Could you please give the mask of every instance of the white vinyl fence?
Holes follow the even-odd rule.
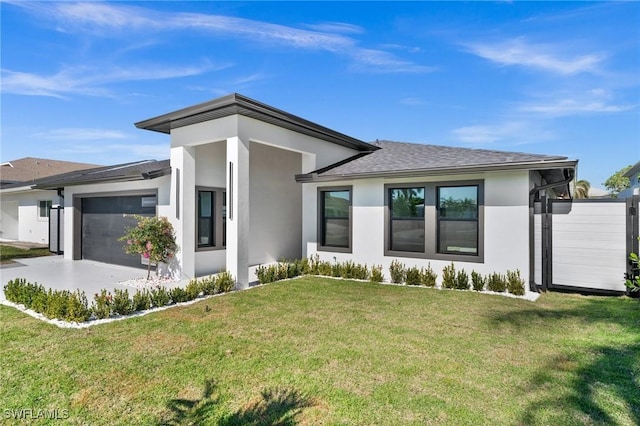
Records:
[[[547,214],[538,211],[534,216],[534,283],[550,289],[587,291],[597,292],[625,292],[624,275],[628,269],[628,256],[630,251],[637,251],[637,236],[640,225],[638,196],[631,199],[574,200],[548,200]]]

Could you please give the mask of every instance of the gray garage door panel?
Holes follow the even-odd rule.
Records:
[[[155,216],[156,210],[155,206],[151,207],[143,207],[143,198],[156,196],[151,194],[147,196],[94,197],[82,199],[82,258],[108,263],[143,268],[147,268],[141,264],[139,256],[130,255],[125,253],[123,247],[126,243],[117,239],[125,234],[125,227],[134,227],[138,221],[129,217],[123,217],[124,214],[137,214],[145,216]]]

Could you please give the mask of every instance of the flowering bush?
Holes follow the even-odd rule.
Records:
[[[118,240],[127,242],[124,248],[126,253],[140,255],[149,260],[147,279],[150,279],[151,264],[156,265],[156,276],[158,273],[158,267],[159,262],[167,263],[173,256],[177,250],[174,230],[171,224],[166,217],[145,217],[138,215],[127,215],[138,220],[137,226],[132,228],[126,228],[126,234]]]

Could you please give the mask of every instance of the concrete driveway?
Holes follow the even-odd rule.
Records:
[[[18,259],[19,264],[3,265],[0,269],[0,300],[5,300],[3,288],[7,282],[16,278],[25,278],[28,282],[41,284],[48,289],[74,291],[78,289],[84,291],[90,304],[94,295],[102,289],[106,289],[112,293],[114,289],[128,289],[130,294],[135,293],[137,287],[119,284],[127,281],[146,278],[147,273],[146,269],[140,269],[108,264],[86,260],[66,260],[61,256],[47,256],[38,258]],[[174,281],[168,285],[162,284],[168,287],[174,287],[178,283]]]

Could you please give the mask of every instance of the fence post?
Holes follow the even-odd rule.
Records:
[[[546,195],[541,197],[541,230],[542,234],[541,236],[542,250],[541,254],[542,258],[542,273],[541,282],[543,291],[547,291],[552,284],[551,253],[552,236],[551,233],[551,220],[552,212],[550,212],[551,206],[551,201]]]
[[[640,200],[640,195],[634,195],[626,199],[626,252],[627,256],[631,253],[639,253],[639,230],[640,226],[638,216],[638,204]],[[634,266],[631,261],[632,260],[627,259],[626,266],[627,264],[626,277],[633,277],[634,273]],[[626,294],[631,295],[629,288]]]

